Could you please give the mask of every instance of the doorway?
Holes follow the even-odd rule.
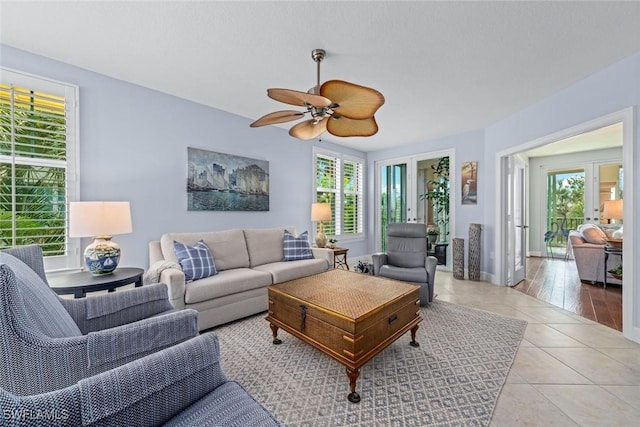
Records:
[[[509,241],[512,231],[508,226],[507,213],[509,198],[506,192],[511,190],[505,185],[504,180],[507,175],[505,169],[506,159],[518,153],[535,150],[558,141],[576,137],[583,134],[618,123],[622,124],[622,162],[621,181],[626,184],[622,192],[625,199],[625,233],[634,236],[635,224],[631,209],[634,205],[632,184],[635,177],[633,166],[635,161],[634,152],[634,113],[633,108],[629,108],[591,121],[498,153],[496,157],[496,164],[500,166],[496,172],[496,191],[500,196],[500,205],[496,213],[496,223],[501,225],[496,230],[496,254],[495,267],[497,283],[504,285],[508,283],[507,279],[513,276],[512,265],[506,261],[508,257]],[[623,282],[623,336],[640,343],[640,302],[636,301],[640,286],[635,283],[634,246],[632,243],[624,246],[623,268],[625,272]],[[529,206],[541,206],[541,200],[534,200],[535,191],[530,191]],[[545,232],[539,232],[547,224],[540,224],[540,228],[534,235],[543,236]],[[600,218],[599,200],[596,204],[598,211],[595,218]],[[586,210],[584,219],[594,217]],[[529,230],[529,238],[533,232],[532,226]]]

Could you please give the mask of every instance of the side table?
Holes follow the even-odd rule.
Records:
[[[111,293],[117,288],[133,283],[138,287],[142,286],[142,277],[145,270],[141,268],[117,268],[114,272],[109,274],[96,276],[87,271],[82,271],[56,275],[47,278],[50,286],[58,295],[73,294],[75,298],[81,298],[85,297],[87,292],[106,290]]]
[[[607,279],[609,274],[607,267],[609,255],[619,255],[622,261],[623,249],[620,247],[618,247],[607,244],[604,248],[604,276],[603,280],[604,290],[607,286]]]
[[[327,248],[333,251],[334,262],[333,269],[339,268],[349,270],[349,267],[347,263],[347,256],[348,248],[334,247],[336,248]]]

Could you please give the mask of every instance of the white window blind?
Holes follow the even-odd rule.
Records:
[[[315,184],[316,190],[315,201],[319,202],[330,203],[332,210],[332,221],[323,221],[325,233],[329,235],[348,237],[357,237],[364,232],[363,222],[364,218],[364,185],[363,181],[364,171],[364,160],[350,157],[335,153],[317,150],[314,150],[315,176]]]
[[[67,202],[75,198],[76,190],[75,178],[76,162],[76,135],[77,113],[75,108],[78,88],[0,68],[2,78],[0,82],[0,248],[30,244],[39,244],[47,258],[57,258],[56,262],[48,262],[47,268],[63,268],[78,264],[69,259],[70,254],[76,258],[75,244],[70,246],[67,237]]]

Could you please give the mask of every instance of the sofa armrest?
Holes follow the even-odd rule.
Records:
[[[122,360],[126,361],[138,357],[172,346],[198,335],[197,311],[188,309],[138,321],[134,323],[117,327],[102,331],[92,332],[87,335],[87,352],[89,368],[95,368]]]
[[[59,299],[80,329],[83,334],[135,322],[173,309],[168,299],[168,292],[166,284],[154,284],[141,287],[124,290],[114,293],[99,294],[90,298],[74,299]]]
[[[329,249],[325,248],[320,248],[314,247],[313,246],[312,251],[314,258],[316,258],[323,259],[327,261],[327,269],[332,268],[334,264],[333,251]]]
[[[377,276],[379,275],[380,269],[383,265],[387,264],[387,255],[384,253],[375,253],[377,254],[372,254],[372,260],[374,271],[374,275]]]
[[[185,301],[186,281],[184,272],[182,270],[174,269],[165,269],[160,274],[159,282],[166,284],[168,288],[168,294],[170,303],[177,309],[181,309],[185,307]]]

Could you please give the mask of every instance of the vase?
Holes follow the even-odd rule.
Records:
[[[480,271],[481,249],[481,224],[475,224],[471,223],[469,227],[469,237],[468,274],[470,280],[480,280]]]
[[[460,238],[453,238],[452,241],[453,265],[453,278],[460,280],[464,280],[464,239]]]

